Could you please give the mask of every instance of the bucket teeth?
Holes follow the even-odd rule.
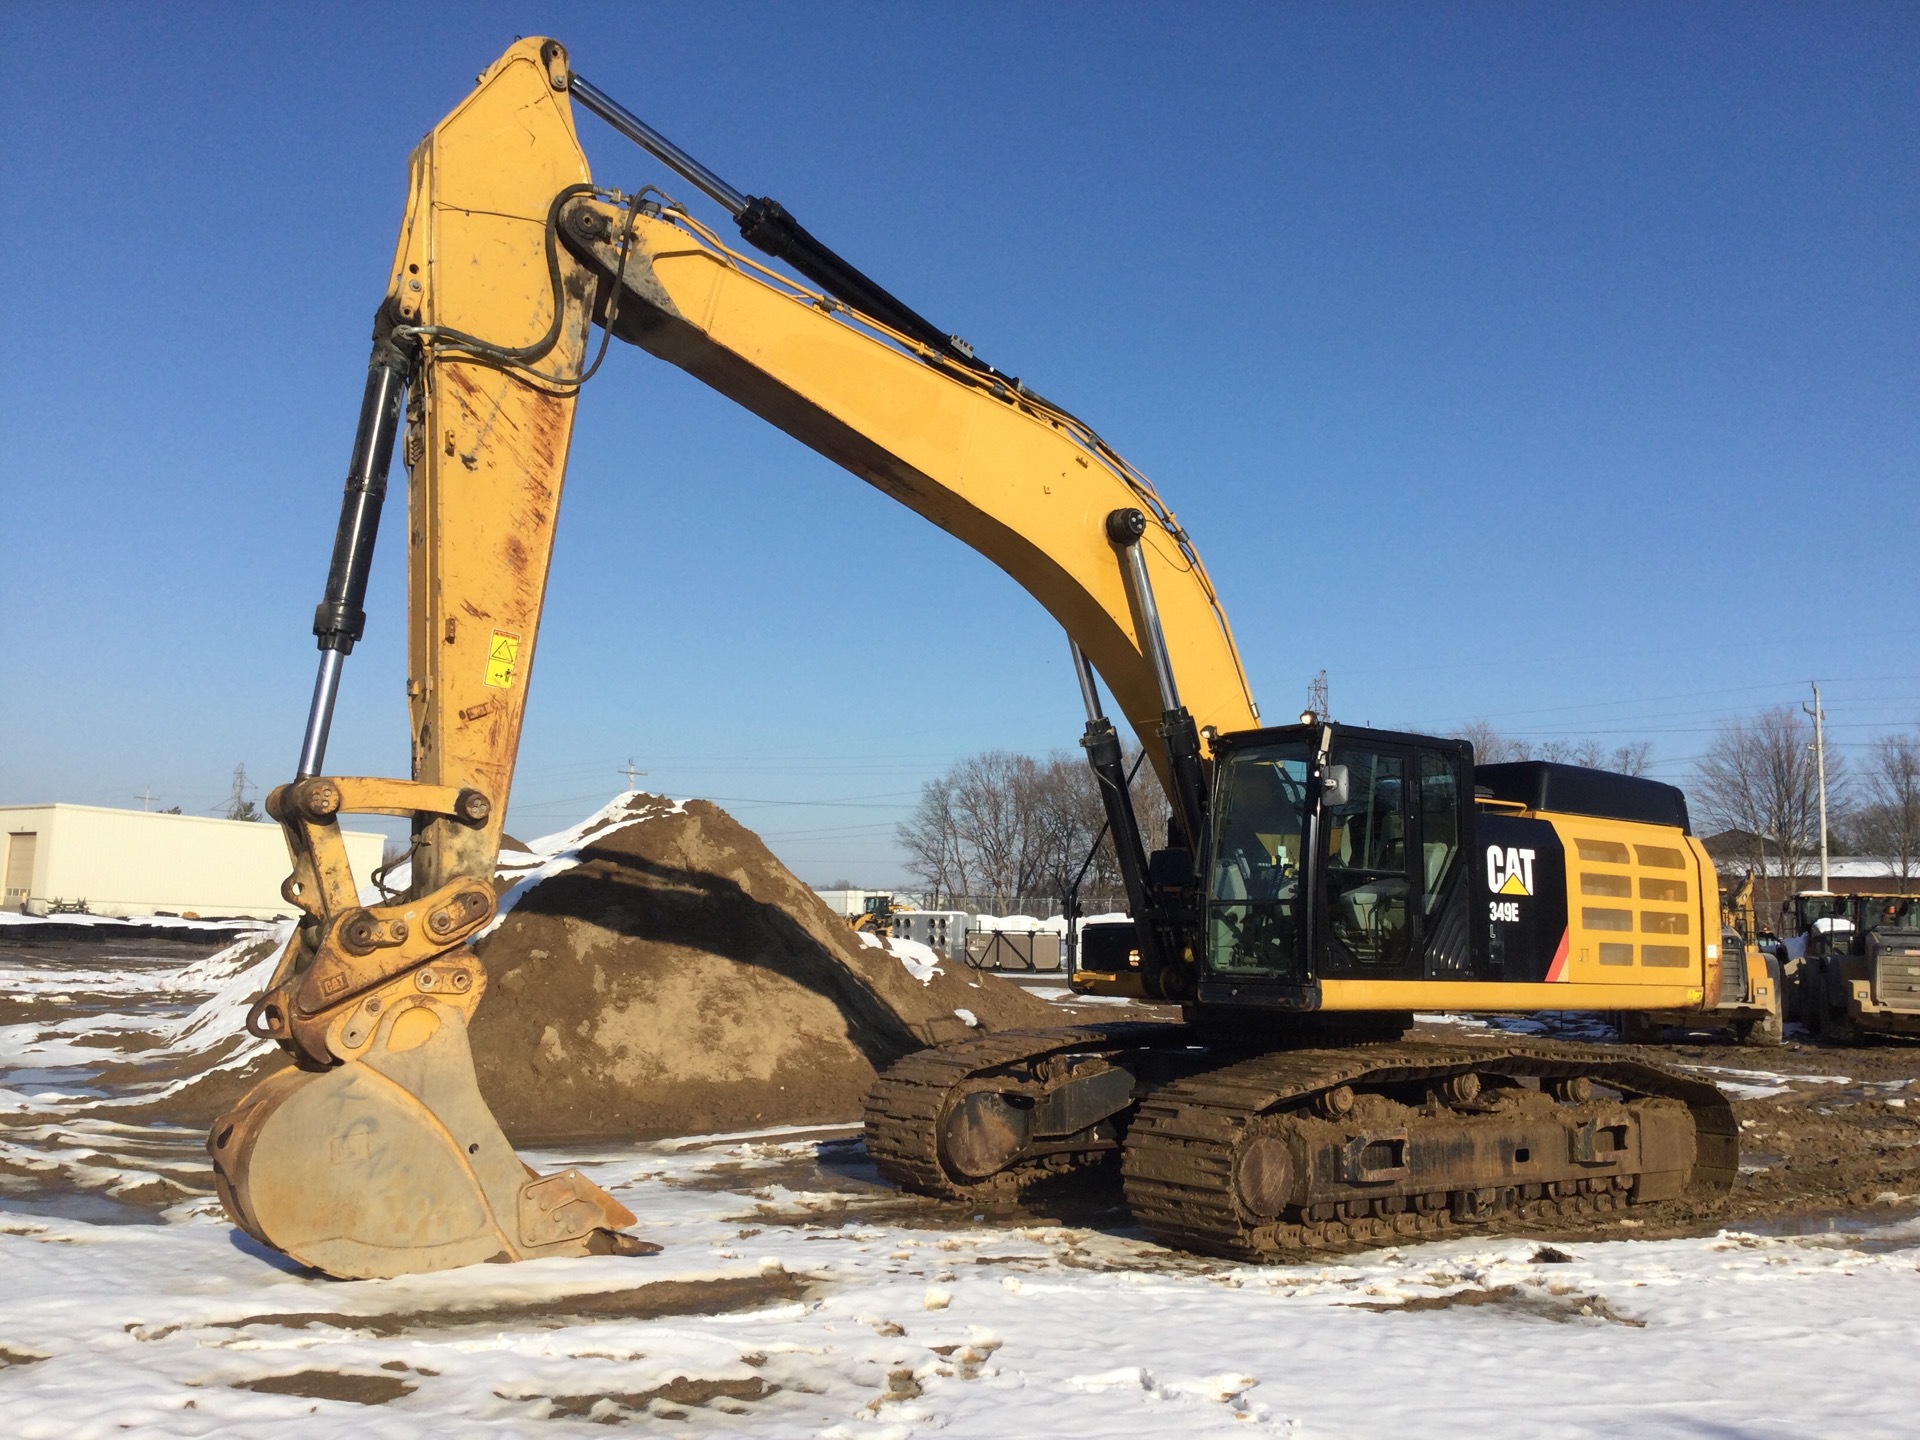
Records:
[[[465,1007],[424,993],[388,1010],[370,1044],[358,1057],[328,1069],[285,1069],[266,1079],[216,1122],[208,1139],[221,1200],[234,1222],[260,1242],[340,1279],[385,1277],[481,1262],[595,1254],[640,1254],[659,1249],[618,1232],[636,1220],[632,1213],[576,1169],[540,1177],[519,1161],[479,1091],[467,1039]]]

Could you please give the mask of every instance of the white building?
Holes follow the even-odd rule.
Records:
[[[92,914],[142,917],[160,912],[200,917],[282,918],[300,913],[279,894],[292,865],[278,824],[145,812],[69,804],[0,807],[0,877],[5,880],[0,909],[38,913],[53,902],[84,903]],[[382,859],[385,838],[376,832],[342,832],[357,881],[364,884]]]

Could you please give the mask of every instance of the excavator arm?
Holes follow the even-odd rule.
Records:
[[[1016,579],[1067,630],[1089,715],[1087,744],[1124,848],[1137,912],[1154,910],[1119,768],[1119,739],[1099,707],[1096,668],[1160,774],[1190,838],[1202,831],[1207,736],[1254,725],[1257,716],[1223,611],[1190,540],[1148,483],[1082,422],[984,363],[823,247],[774,202],[737,194],[574,74],[557,42],[517,41],[414,152],[400,240],[381,307],[327,588],[314,622],[321,658],[296,780],[268,798],[294,859],[286,894],[303,916],[248,1024],[294,1060],[218,1121],[208,1141],[228,1212],[256,1238],[336,1276],[390,1275],[485,1260],[646,1250],[621,1231],[634,1217],[576,1171],[541,1178],[520,1164],[477,1090],[465,1031],[486,979],[471,943],[497,913],[492,881],[522,725],[577,395],[597,366],[594,326],[674,364],[955,535]],[[363,631],[366,580],[394,453],[407,471],[409,781],[325,775],[326,742],[344,661]],[[810,290],[732,248],[659,191],[627,196],[593,185],[574,127],[574,95],[726,203],[745,235],[833,291]],[[405,892],[367,900],[348,866],[337,817],[351,812],[408,815],[414,827]]]

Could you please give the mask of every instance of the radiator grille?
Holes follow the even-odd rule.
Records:
[[[1723,945],[1720,963],[1721,971],[1720,1004],[1725,1005],[1745,1004],[1748,998],[1748,980],[1745,954],[1743,947],[1736,943],[1728,943]]]
[[[1903,932],[1895,937],[1881,932],[1874,935],[1876,953],[1872,986],[1878,1003],[1895,1009],[1920,1012],[1920,932]]]

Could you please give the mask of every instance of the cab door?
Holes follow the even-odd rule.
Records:
[[[1444,751],[1359,739],[1343,743],[1336,741],[1323,794],[1324,857],[1321,892],[1321,973],[1334,978],[1420,978],[1426,973],[1425,956],[1429,939],[1458,906],[1447,903],[1459,887],[1462,812],[1459,757]]]
[[[1324,974],[1344,978],[1389,978],[1416,975],[1417,945],[1410,838],[1410,751],[1366,742],[1335,745],[1323,787],[1322,831],[1326,847],[1323,870]]]

